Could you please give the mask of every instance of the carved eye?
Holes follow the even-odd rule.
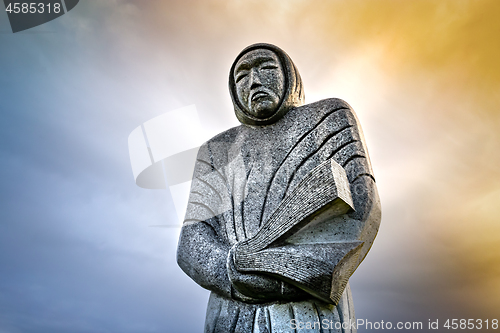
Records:
[[[247,73],[245,72],[243,73],[238,74],[235,81],[236,81],[237,84],[241,79],[242,79],[247,76]]]
[[[265,65],[260,69],[268,70],[277,69],[278,67],[274,65]]]

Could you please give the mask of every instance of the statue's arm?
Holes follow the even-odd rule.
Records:
[[[227,194],[224,175],[221,171],[217,171],[214,166],[210,143],[206,143],[200,147],[198,152],[185,219],[181,231],[177,253],[177,262],[181,269],[198,284],[202,287],[227,297],[231,297],[231,285],[227,272],[226,263],[229,250],[229,246],[225,240],[220,237],[219,214],[224,208]]]
[[[259,274],[248,274],[239,272],[235,268],[231,250],[227,240],[221,236],[220,220],[223,212],[230,208],[230,201],[225,186],[224,174],[221,170],[217,171],[213,166],[209,145],[205,144],[199,151],[185,220],[181,232],[178,246],[177,257],[178,264],[183,271],[202,287],[224,296],[248,302],[256,302],[295,299],[304,296],[303,292],[297,288],[272,277]]]
[[[350,226],[353,230],[349,233],[354,240],[363,241],[364,243],[359,255],[358,264],[363,260],[370,249],[378,231],[381,220],[381,207],[375,179],[362,130],[359,121],[351,107],[347,103],[343,102],[347,108],[346,115],[351,125],[352,134],[358,141],[345,147],[343,152],[339,152],[336,156],[341,160],[349,181],[355,211],[348,214],[349,218],[356,223],[356,227]]]
[[[203,288],[213,291],[223,296],[253,303],[265,301],[303,299],[307,294],[298,288],[274,278],[260,274],[250,274],[242,273],[236,270],[232,256],[233,252],[220,240],[212,227],[207,222],[198,222],[192,224],[184,225],[181,232],[177,254],[177,261],[182,270]]]
[[[177,254],[177,262],[181,269],[197,283],[204,288],[218,293],[227,297],[231,297],[231,283],[228,276],[226,265],[227,258],[229,250],[228,246],[219,240],[213,228],[204,221],[188,224],[186,222],[181,231]]]
[[[359,254],[359,258],[356,267],[365,257],[372,245],[378,231],[381,219],[381,207],[374,175],[364,137],[360,123],[354,111],[350,105],[344,101],[339,99],[331,99],[326,101],[336,108],[340,107],[344,108],[338,113],[338,119],[342,122],[349,125],[347,129],[338,133],[335,137],[338,142],[345,142],[340,148],[335,150],[332,158],[343,167],[346,173],[349,184],[354,206],[354,211],[348,214],[346,219],[340,223],[345,240],[352,241],[362,241],[364,244]]]
[[[350,234],[355,235],[355,239],[364,242],[364,244],[360,252],[358,262],[356,266],[363,260],[370,249],[373,243],[378,231],[381,219],[381,210],[379,197],[375,181],[370,175],[362,175],[353,181],[350,186],[355,211],[348,214],[350,219],[357,221],[356,232]]]

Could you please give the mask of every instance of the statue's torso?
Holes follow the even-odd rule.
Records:
[[[192,191],[185,221],[205,221],[210,220],[220,239],[230,247],[239,242],[253,236],[266,221],[282,200],[309,172],[325,160],[332,158],[345,168],[350,182],[362,173],[371,172],[355,117],[346,103],[336,99],[330,99],[293,109],[275,124],[261,127],[239,126],[220,134],[207,142],[201,149],[193,180]],[[334,307],[313,299],[303,302],[277,303],[257,305],[244,303],[212,294],[207,312],[206,332],[245,332],[253,326],[255,332],[280,332],[290,330],[290,320],[306,319],[312,322],[319,322],[324,319],[340,322],[355,319],[348,286],[339,305]],[[323,328],[309,332],[329,331]],[[278,329],[280,325],[288,328]]]
[[[355,117],[344,101],[334,99],[330,99],[293,109],[282,119],[275,124],[261,127],[239,126],[220,134],[209,141],[205,146],[206,153],[203,159],[217,170],[218,177],[213,180],[205,179],[212,182],[225,183],[223,188],[219,185],[217,190],[226,202],[223,206],[217,200],[209,203],[214,212],[223,214],[220,227],[221,236],[231,245],[253,236],[274,211],[285,196],[313,169],[325,160],[332,158],[346,169],[350,182],[360,173],[358,164],[362,163],[371,172],[369,162],[365,157],[363,143],[360,137]],[[193,217],[190,212],[198,213],[188,208],[186,219]]]

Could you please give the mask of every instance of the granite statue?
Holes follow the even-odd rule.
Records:
[[[362,131],[354,112],[346,102],[333,98],[304,105],[304,90],[299,72],[289,56],[278,47],[268,44],[255,44],[245,48],[236,58],[229,72],[229,88],[236,116],[242,125],[221,133],[202,145],[198,153],[187,210],[181,232],[176,260],[182,270],[201,286],[211,291],[205,322],[205,332],[294,332],[300,323],[311,332],[354,332],[354,309],[348,280],[369,251],[379,228],[381,212],[375,181]]]

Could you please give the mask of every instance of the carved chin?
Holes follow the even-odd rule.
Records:
[[[264,101],[259,101],[254,103],[253,102],[249,111],[253,116],[258,118],[261,119],[269,118],[271,116],[276,112],[276,103],[273,102],[275,101],[263,100]]]

